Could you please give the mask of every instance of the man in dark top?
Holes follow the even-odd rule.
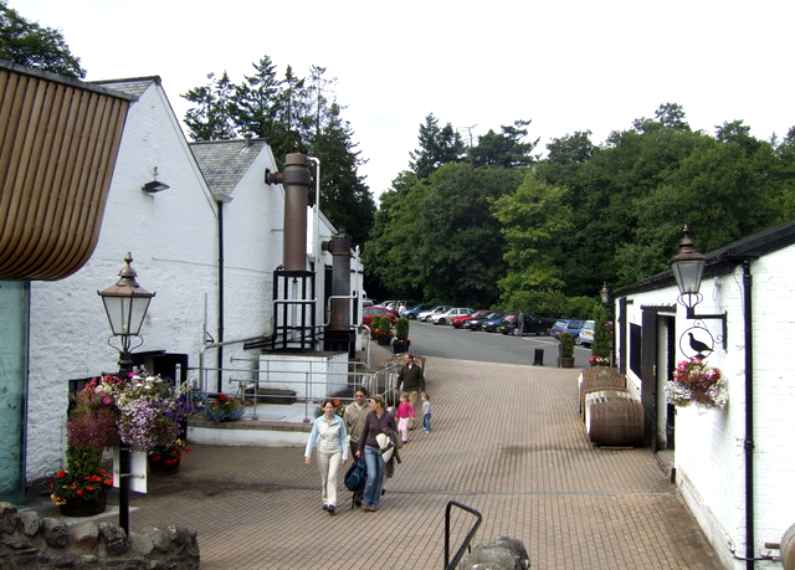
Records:
[[[416,416],[416,403],[418,399],[418,394],[425,391],[425,382],[423,370],[417,363],[413,354],[409,353],[408,360],[399,373],[398,379],[398,383],[402,391],[408,394],[409,401],[415,409],[415,418]],[[410,429],[414,429],[414,423],[410,421]]]

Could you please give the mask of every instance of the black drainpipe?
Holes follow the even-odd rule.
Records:
[[[219,255],[218,259],[219,275],[219,297],[218,301],[219,305],[218,314],[218,335],[217,342],[221,344],[224,340],[224,252],[223,229],[223,202],[218,201],[218,239]],[[223,346],[219,346],[217,354],[217,393],[222,391]]]
[[[744,316],[745,356],[745,429],[744,451],[745,455],[745,506],[746,528],[746,566],[747,570],[753,570],[755,553],[754,538],[754,482],[753,453],[754,449],[753,430],[754,426],[753,405],[753,357],[752,334],[752,278],[750,268],[751,260],[743,260]]]

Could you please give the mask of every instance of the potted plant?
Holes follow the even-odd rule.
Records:
[[[219,392],[214,400],[208,403],[205,412],[209,419],[216,422],[233,421],[241,420],[245,409],[242,401],[238,398]]]
[[[118,413],[111,395],[101,387],[98,379],[93,379],[76,396],[74,401],[75,405],[67,422],[67,449],[66,456],[67,468],[56,472],[49,480],[50,498],[65,516],[90,516],[104,512],[106,504],[106,490],[114,484],[109,474],[102,466],[102,455],[104,448],[118,445],[119,433],[117,425]]]
[[[562,333],[559,337],[559,355],[560,353],[559,362],[561,368],[573,368],[574,364],[574,358],[573,354],[574,348],[574,339],[569,333]]]
[[[378,317],[372,320],[372,338],[376,340],[379,345],[386,346],[390,344],[392,336],[391,323],[389,319],[385,317]]]
[[[693,357],[678,362],[671,381],[666,383],[665,390],[668,402],[680,407],[688,406],[693,403],[703,408],[724,408],[728,403],[728,393],[726,381],[718,368],[707,366],[705,360],[699,357]]]
[[[612,350],[612,325],[609,321],[603,320],[597,320],[594,329],[594,336],[592,350],[592,355],[589,360],[590,366],[610,366],[610,357]]]
[[[410,346],[409,333],[409,322],[407,318],[402,317],[397,321],[396,328],[396,337],[393,346],[393,353],[397,354],[407,352]]]

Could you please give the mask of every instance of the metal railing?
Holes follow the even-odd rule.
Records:
[[[454,570],[463,557],[465,549],[470,551],[470,544],[482,521],[482,514],[478,511],[461,503],[454,501],[449,501],[446,506],[445,515],[444,565],[445,570]],[[475,516],[477,520],[468,532],[452,559],[450,559],[450,520],[451,510],[453,506],[457,507]]]
[[[398,402],[397,385],[400,365],[392,363],[373,372],[357,361],[346,361],[346,371],[327,370],[328,361],[322,370],[317,369],[317,360],[285,359],[274,359],[238,358],[232,357],[230,362],[256,364],[256,367],[192,368],[187,370],[199,373],[197,389],[201,392],[210,393],[208,374],[220,371],[228,377],[228,382],[237,386],[235,394],[247,403],[252,402],[249,419],[258,420],[257,402],[262,400],[275,401],[283,400],[285,404],[304,403],[304,421],[311,421],[310,407],[329,397],[346,402],[353,401],[352,397],[338,394],[350,390],[351,394],[360,387],[364,387],[368,394],[381,396],[388,406],[396,406]],[[262,394],[260,389],[272,389],[270,393]]]

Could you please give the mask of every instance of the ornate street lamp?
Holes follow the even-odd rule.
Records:
[[[705,256],[696,250],[689,233],[688,225],[684,225],[677,254],[671,259],[671,267],[680,293],[678,302],[686,307],[686,318],[692,320],[714,319],[722,321],[722,340],[724,351],[727,347],[727,312],[720,314],[695,314],[695,307],[703,300],[703,296],[699,293],[705,264]]]
[[[614,317],[613,306],[611,300],[610,290],[604,280],[603,285],[599,292],[601,302],[606,306],[609,318],[610,334],[610,343],[611,347],[610,362],[611,366],[615,366],[615,334],[614,336],[615,326],[613,321]]]
[[[112,286],[97,292],[102,300],[113,335],[120,338],[121,347],[115,347],[119,352],[119,373],[125,380],[132,369],[131,350],[143,344],[140,334],[140,330],[151,300],[156,295],[140,286],[136,279],[137,274],[131,265],[133,259],[130,252],[124,259],[125,263],[119,274],[119,280]],[[129,497],[130,451],[129,446],[122,442],[119,447],[119,524],[129,536]],[[141,341],[133,348],[131,344],[133,336]]]

